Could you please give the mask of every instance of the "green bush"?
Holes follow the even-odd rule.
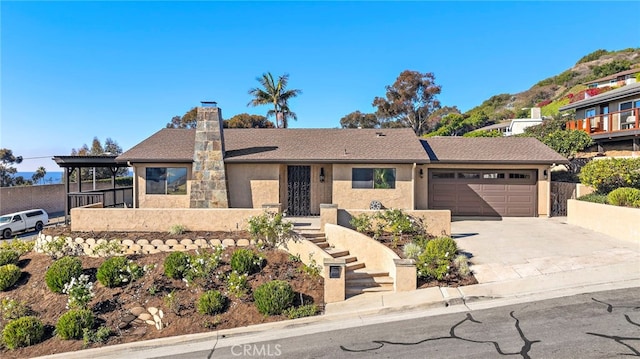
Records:
[[[319,308],[314,304],[309,304],[307,305],[303,305],[296,307],[291,307],[283,311],[283,314],[289,318],[289,319],[293,319],[312,316],[317,314]]]
[[[372,231],[372,218],[368,215],[366,213],[362,213],[362,214],[352,217],[350,221],[350,225],[357,231],[361,233],[368,233]]]
[[[247,249],[236,249],[232,254],[231,258],[230,263],[232,270],[240,274],[251,274],[259,270],[262,264],[262,258],[257,255],[252,251]]]
[[[91,310],[85,309],[71,309],[60,317],[56,325],[55,331],[58,336],[65,340],[74,339],[82,339],[84,334],[84,329],[92,330],[95,323],[95,318]]]
[[[608,204],[607,197],[607,195],[595,192],[576,198],[579,200],[588,202],[604,204]]]
[[[0,291],[4,291],[12,287],[19,279],[21,275],[21,271],[20,268],[13,264],[7,264],[0,267]]]
[[[107,259],[106,259],[98,269],[97,276],[98,281],[103,285],[107,287],[116,287],[133,281],[141,277],[144,273],[143,268],[124,257],[112,257]]]
[[[249,287],[247,278],[248,276],[246,273],[242,274],[235,272],[231,272],[227,277],[227,289],[228,293],[234,296],[239,298],[243,296],[247,293]]]
[[[447,237],[443,237],[430,240],[427,244],[424,252],[420,254],[416,262],[419,277],[430,278],[434,278],[441,281],[449,272],[452,260],[457,250],[456,242],[452,239]]]
[[[5,241],[0,244],[0,250],[14,250],[18,252],[20,256],[21,256],[34,249],[35,241],[27,241],[19,240],[17,241],[13,241],[9,242]]]
[[[200,314],[207,315],[213,315],[221,313],[226,309],[227,302],[227,298],[223,294],[216,290],[209,290],[202,295],[199,299],[197,303],[197,309]]]
[[[9,349],[15,349],[20,347],[24,347],[36,344],[42,341],[44,334],[44,326],[40,320],[33,316],[26,316],[11,321],[6,325],[2,332],[2,335],[4,343]]]
[[[15,320],[21,317],[28,316],[33,313],[32,312],[31,308],[27,305],[25,301],[18,301],[14,299],[4,298],[0,301],[0,318],[5,321]]]
[[[212,252],[205,250],[196,250],[196,253],[188,255],[188,261],[186,269],[183,273],[182,276],[190,283],[199,278],[206,278],[210,277],[221,262],[224,249],[222,246],[216,246]]]
[[[258,216],[251,216],[248,221],[249,227],[248,229],[253,239],[262,241],[265,246],[273,248],[286,243],[289,239],[294,238],[295,234],[293,231],[293,222],[285,221],[282,213],[277,213],[265,212]]]
[[[0,250],[0,266],[2,266],[8,264],[17,264],[19,260],[20,254],[17,250],[11,250],[7,249],[9,250]]]
[[[173,252],[167,256],[164,262],[164,272],[167,277],[174,279],[183,279],[184,275],[188,269],[189,261],[189,257],[186,253],[180,252]]]
[[[294,297],[294,292],[291,286],[287,282],[280,280],[274,280],[263,284],[256,289],[254,293],[254,298],[255,304],[259,312],[265,315],[277,315],[281,313],[292,305]]]
[[[468,260],[467,256],[461,254],[457,256],[456,256],[453,261],[454,266],[458,269],[458,273],[462,276],[465,277],[470,275],[471,273],[469,266]]]
[[[623,187],[640,188],[640,158],[611,158],[613,159],[592,160],[583,167],[579,176],[581,183],[595,188],[598,193],[606,194],[618,188]]]
[[[423,247],[422,247],[416,243],[411,242],[406,244],[405,244],[403,248],[403,254],[405,258],[410,259],[417,259],[420,254],[422,253],[423,249]]]
[[[640,208],[640,189],[623,187],[612,191],[607,195],[607,199],[608,203],[616,206],[620,206],[635,207]]]
[[[45,281],[50,290],[56,293],[62,293],[65,284],[70,282],[73,277],[78,278],[82,273],[82,264],[79,258],[67,256],[54,261],[45,274]]]

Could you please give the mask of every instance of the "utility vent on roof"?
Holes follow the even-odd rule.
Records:
[[[381,137],[385,136],[385,134],[381,132],[376,132],[376,137]]]

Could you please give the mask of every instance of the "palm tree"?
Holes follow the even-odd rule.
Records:
[[[273,104],[274,109],[267,112],[267,117],[275,116],[277,128],[288,128],[288,119],[298,120],[296,114],[290,111],[288,104],[288,100],[302,93],[299,89],[286,90],[289,76],[288,74],[281,75],[276,83],[271,73],[267,72],[256,79],[262,86],[262,88],[253,88],[248,92],[253,98],[248,104],[248,106],[256,106],[268,104]]]
[[[47,173],[45,168],[41,166],[36,171],[32,176],[32,179],[34,183],[38,183],[42,179],[44,184],[44,178],[46,174]]]

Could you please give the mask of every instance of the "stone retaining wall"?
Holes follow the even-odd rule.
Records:
[[[189,239],[169,239],[165,241],[158,239],[149,238],[147,239],[138,239],[134,241],[129,239],[122,240],[114,239],[111,241],[118,241],[121,245],[124,254],[152,254],[162,252],[185,251],[203,248],[209,248],[220,245],[244,247],[255,244],[255,240],[245,239],[212,239],[208,240],[203,238]],[[84,254],[91,256],[98,256],[94,250],[97,245],[104,243],[108,243],[107,239],[81,238],[64,237],[66,245],[81,247]],[[41,233],[37,236],[35,248],[36,252],[43,253],[43,243],[59,239],[58,236],[45,235]]]

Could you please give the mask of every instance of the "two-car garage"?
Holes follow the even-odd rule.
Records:
[[[462,169],[429,169],[429,179],[428,200],[430,209],[450,209],[452,215],[464,216],[537,217],[537,170],[493,169],[486,170]]]

